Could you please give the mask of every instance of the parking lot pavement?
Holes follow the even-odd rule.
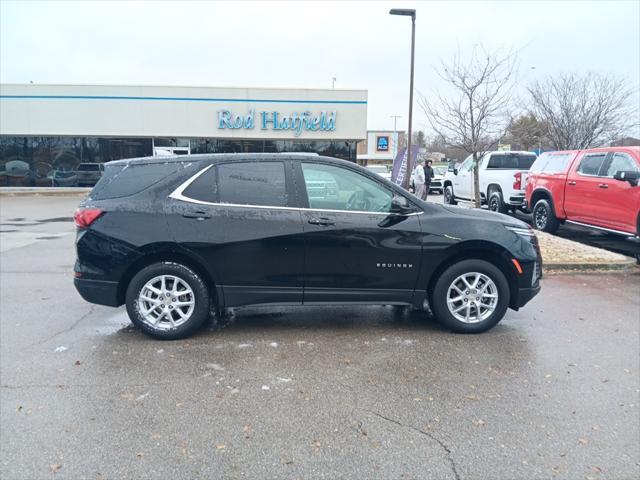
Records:
[[[0,254],[0,477],[4,479],[79,478],[357,478],[520,479],[543,478],[637,478],[640,474],[640,275],[557,276],[544,279],[542,293],[520,312],[509,311],[504,321],[491,331],[480,335],[454,335],[420,313],[388,307],[368,307],[237,309],[233,323],[221,330],[206,329],[191,339],[172,342],[153,341],[131,327],[122,309],[92,306],[84,302],[72,287],[73,235],[67,235],[11,248]],[[56,217],[44,211],[42,219]]]

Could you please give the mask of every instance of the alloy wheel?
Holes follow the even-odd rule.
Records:
[[[534,219],[536,228],[543,231],[547,224],[548,220],[548,214],[546,208],[543,206],[539,206],[535,211]]]
[[[138,308],[143,320],[152,327],[159,330],[167,330],[176,328],[188,321],[194,311],[195,303],[195,296],[190,286],[182,279],[173,275],[161,275],[150,279],[142,288],[138,296]]]
[[[485,320],[491,316],[496,309],[498,304],[499,296],[497,286],[491,278],[484,274],[477,272],[470,272],[459,276],[454,280],[448,288],[446,302],[450,313],[458,320],[464,323],[477,323]]]

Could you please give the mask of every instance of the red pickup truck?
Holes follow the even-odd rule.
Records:
[[[547,152],[540,155],[533,164],[528,175],[525,193],[525,201],[532,212],[534,228],[548,232],[554,233],[562,222],[569,222],[630,237],[640,237],[640,147],[608,147],[583,150]]]

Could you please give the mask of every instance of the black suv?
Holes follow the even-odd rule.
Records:
[[[146,333],[160,339],[182,338],[194,332],[208,317],[227,307],[262,304],[295,305],[348,304],[410,305],[423,309],[427,303],[440,322],[455,332],[482,332],[498,324],[508,307],[518,310],[540,291],[541,261],[535,234],[526,224],[502,214],[426,203],[370,171],[349,162],[325,157],[290,154],[220,154],[122,160],[108,163],[103,176],[76,213],[77,236],[76,287],[86,301],[109,306],[126,305],[131,320]]]

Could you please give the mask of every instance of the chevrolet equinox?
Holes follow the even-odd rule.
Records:
[[[108,162],[104,174],[75,214],[77,257],[74,282],[79,293],[89,302],[116,307],[125,304],[130,320],[146,334],[159,339],[185,338],[223,308],[256,304],[291,305],[352,304],[410,305],[422,310],[427,304],[439,322],[455,332],[478,333],[496,326],[508,308],[519,309],[540,291],[541,260],[536,237],[528,225],[502,214],[423,202],[375,173],[350,162],[325,157],[294,154],[212,154],[132,159]]]

